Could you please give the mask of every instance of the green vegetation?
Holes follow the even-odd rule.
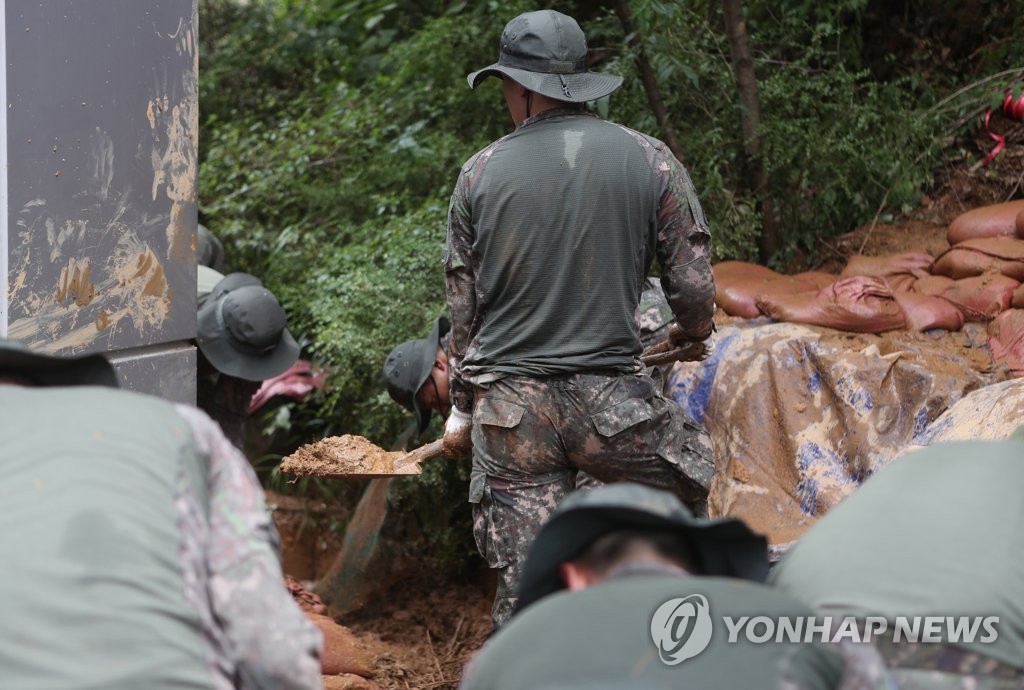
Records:
[[[448,197],[462,160],[511,126],[496,81],[470,92],[463,77],[495,58],[502,24],[518,12],[542,6],[528,1],[253,0],[243,6],[229,0],[201,0],[201,218],[226,244],[229,268],[257,273],[285,301],[293,331],[304,339],[307,354],[332,366],[331,389],[315,406],[293,408],[283,423],[309,434],[356,433],[389,447],[409,419],[384,393],[380,371],[387,352],[401,340],[423,336],[445,308],[441,257]],[[1012,40],[1024,22],[1010,3],[993,1],[911,0],[895,8],[873,0],[750,2],[745,6],[762,106],[761,128],[767,184],[759,199],[747,186],[740,107],[719,3],[633,0],[629,8],[713,229],[718,257],[752,259],[761,225],[759,201],[770,197],[777,211],[782,248],[771,261],[780,268],[796,256],[815,256],[821,238],[846,232],[882,213],[898,214],[917,203],[941,157],[943,139],[977,123],[964,117],[1009,85],[997,80],[950,95],[985,76],[1024,65],[1024,42]],[[607,117],[658,136],[663,135],[649,107],[635,59],[610,2],[563,2],[552,5],[577,17],[588,32],[596,69],[623,74],[627,84],[597,109]]]

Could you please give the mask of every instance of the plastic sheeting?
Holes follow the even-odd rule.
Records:
[[[668,379],[668,393],[696,419],[705,424],[711,436],[718,470],[709,497],[710,514],[739,517],[778,546],[798,538],[811,524],[899,452],[923,438],[944,412],[971,392],[1007,378],[1005,368],[995,366],[986,344],[985,326],[970,324],[959,332],[914,333],[901,331],[880,335],[847,333],[825,328],[756,319],[719,327],[712,357],[700,363],[677,363]]]
[[[971,440],[1004,440],[1024,425],[1024,379],[1017,378],[990,385],[970,393],[954,404],[923,432],[914,439],[913,444],[902,450],[897,458],[921,447],[938,443]]]

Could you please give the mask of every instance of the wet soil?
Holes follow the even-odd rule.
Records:
[[[377,659],[375,681],[383,688],[407,690],[456,689],[463,669],[474,652],[482,646],[491,630],[490,608],[493,595],[485,586],[473,584],[411,583],[397,588],[382,607],[372,612],[350,616],[344,622]]]
[[[404,453],[386,451],[363,436],[347,435],[329,437],[314,443],[302,446],[282,461],[281,471],[299,476],[310,476],[325,477],[345,475],[394,474],[394,462]]]

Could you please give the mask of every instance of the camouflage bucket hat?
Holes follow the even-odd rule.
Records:
[[[416,398],[417,393],[431,375],[441,338],[449,331],[450,325],[447,317],[441,316],[436,321],[426,339],[419,339],[404,342],[394,348],[386,358],[384,366],[384,377],[389,394],[393,400],[414,413],[418,427],[418,433],[422,433],[430,422],[431,410],[427,408],[421,408]]]
[[[96,385],[117,388],[119,384],[114,368],[102,354],[92,354],[74,357],[63,357],[33,352],[23,344],[15,340],[0,339],[0,374],[6,373],[28,379],[40,386],[73,386]]]
[[[595,541],[606,534],[623,529],[647,529],[655,531],[675,531],[684,539],[695,562],[691,565],[696,575],[736,577],[760,582],[766,579],[768,572],[767,541],[736,518],[708,519],[695,518],[674,494],[633,483],[616,483],[570,494],[558,507],[548,522],[541,527],[530,548],[524,567],[518,594],[517,612],[537,601],[564,588],[558,566],[579,557]]]
[[[498,62],[467,75],[468,83],[472,89],[489,76],[508,77],[529,90],[557,100],[578,103],[595,100],[614,92],[622,83],[622,77],[588,71],[586,37],[574,18],[553,10],[542,10],[522,14],[511,20],[503,29]]]
[[[294,364],[300,353],[300,348],[286,327],[286,313],[275,296],[256,277],[243,273],[234,273],[224,277],[200,303],[197,319],[197,346],[213,367],[224,374],[251,381],[262,381],[281,374]]]

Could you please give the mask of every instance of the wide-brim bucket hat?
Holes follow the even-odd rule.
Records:
[[[95,353],[86,355],[67,357],[44,354],[32,351],[22,343],[14,340],[0,339],[0,374],[6,373],[25,378],[40,386],[85,386],[92,385],[119,388],[118,378],[113,367],[104,355]]]
[[[387,357],[384,364],[384,376],[387,389],[393,400],[415,414],[419,434],[425,430],[429,423],[432,411],[428,408],[421,407],[416,398],[418,392],[430,376],[436,358],[440,340],[450,329],[449,319],[441,315],[435,322],[427,338],[403,342],[394,348]]]
[[[210,364],[223,374],[251,381],[263,381],[283,373],[297,361],[301,349],[286,327],[287,317],[277,298],[254,277],[247,274],[236,273],[225,276],[200,303],[197,319],[197,345]]]
[[[573,18],[553,10],[541,10],[522,14],[509,21],[502,33],[498,62],[467,75],[470,87],[474,88],[489,76],[508,77],[529,90],[557,100],[578,103],[596,100],[614,92],[622,83],[623,77],[589,71],[587,63],[587,46],[584,33]]]
[[[516,611],[564,588],[559,566],[580,556],[599,538],[614,531],[632,529],[680,533],[694,562],[690,564],[694,575],[735,577],[760,582],[767,578],[769,567],[766,538],[752,531],[741,521],[733,518],[713,519],[695,518],[675,495],[668,492],[633,483],[616,483],[570,494],[558,507],[548,522],[541,527],[529,550],[520,583]]]

